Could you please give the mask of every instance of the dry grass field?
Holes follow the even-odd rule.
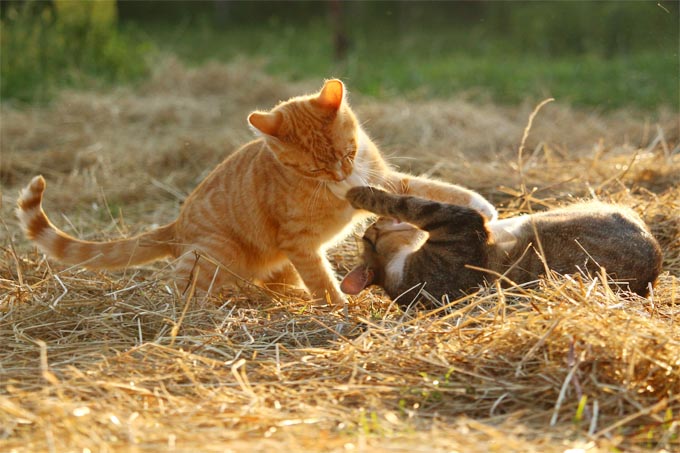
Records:
[[[534,120],[520,164],[517,151],[535,102],[516,107],[473,104],[461,98],[422,101],[397,99],[378,101],[350,92],[350,100],[367,130],[396,167],[466,185],[483,193],[498,206],[502,217],[593,197],[630,206],[645,218],[664,249],[664,271],[648,299],[613,293],[600,279],[550,277],[534,288],[486,289],[437,313],[401,312],[376,290],[366,291],[351,301],[348,316],[302,300],[282,298],[249,286],[211,299],[184,298],[174,286],[165,263],[108,273],[69,268],[45,259],[21,236],[13,211],[18,190],[39,172],[48,179],[45,207],[52,220],[68,232],[92,240],[127,235],[173,219],[183,198],[221,159],[252,137],[245,123],[248,112],[321,87],[321,79],[289,84],[263,74],[253,62],[188,69],[170,58],[141,86],[101,92],[63,92],[50,107],[2,107],[0,174],[2,186],[0,237],[0,452],[204,451],[208,452],[341,451],[463,452],[671,451],[680,449],[680,133],[677,112],[602,112],[571,109],[557,100],[543,107]],[[341,275],[353,264],[357,240],[352,238],[330,252]]]

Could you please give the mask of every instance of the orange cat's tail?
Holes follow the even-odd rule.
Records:
[[[80,264],[85,267],[109,269],[118,268],[141,264],[159,259],[172,254],[172,243],[174,239],[174,222],[151,231],[126,239],[115,240],[108,242],[94,242],[80,240],[69,235],[60,230],[50,222],[42,208],[42,198],[46,184],[43,176],[36,176],[26,188],[21,191],[16,212],[24,232],[27,237],[35,242],[44,253],[67,264]]]

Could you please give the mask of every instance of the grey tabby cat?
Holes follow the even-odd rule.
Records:
[[[355,207],[383,216],[367,229],[363,238],[362,262],[345,276],[340,288],[347,294],[356,294],[372,283],[383,287],[392,299],[404,294],[400,301],[402,307],[412,301],[414,296],[423,284],[426,291],[440,301],[445,294],[458,297],[477,289],[480,285],[494,281],[499,273],[516,283],[532,282],[545,272],[545,265],[539,251],[539,239],[548,268],[562,275],[580,272],[596,276],[602,267],[621,288],[645,296],[661,271],[662,255],[659,245],[638,215],[628,208],[596,202],[579,203],[565,208],[489,222],[475,210],[461,206],[440,203],[411,196],[394,195],[372,187],[357,187],[348,191],[346,198]]]

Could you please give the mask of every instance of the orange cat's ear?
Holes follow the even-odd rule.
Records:
[[[338,78],[326,81],[321,91],[316,99],[316,102],[323,107],[334,110],[338,110],[342,103],[345,91],[344,84]]]
[[[263,113],[259,112],[254,112],[249,115],[248,120],[249,124],[260,132],[267,135],[276,136],[282,123],[283,117],[280,112]]]

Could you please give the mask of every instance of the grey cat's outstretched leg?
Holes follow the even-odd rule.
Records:
[[[381,216],[392,217],[402,222],[407,222],[421,229],[430,233],[430,239],[433,240],[433,233],[449,234],[463,228],[471,228],[481,231],[486,231],[484,217],[477,211],[468,207],[441,203],[413,196],[395,195],[373,187],[356,187],[348,191],[347,199],[353,207],[370,211]]]

